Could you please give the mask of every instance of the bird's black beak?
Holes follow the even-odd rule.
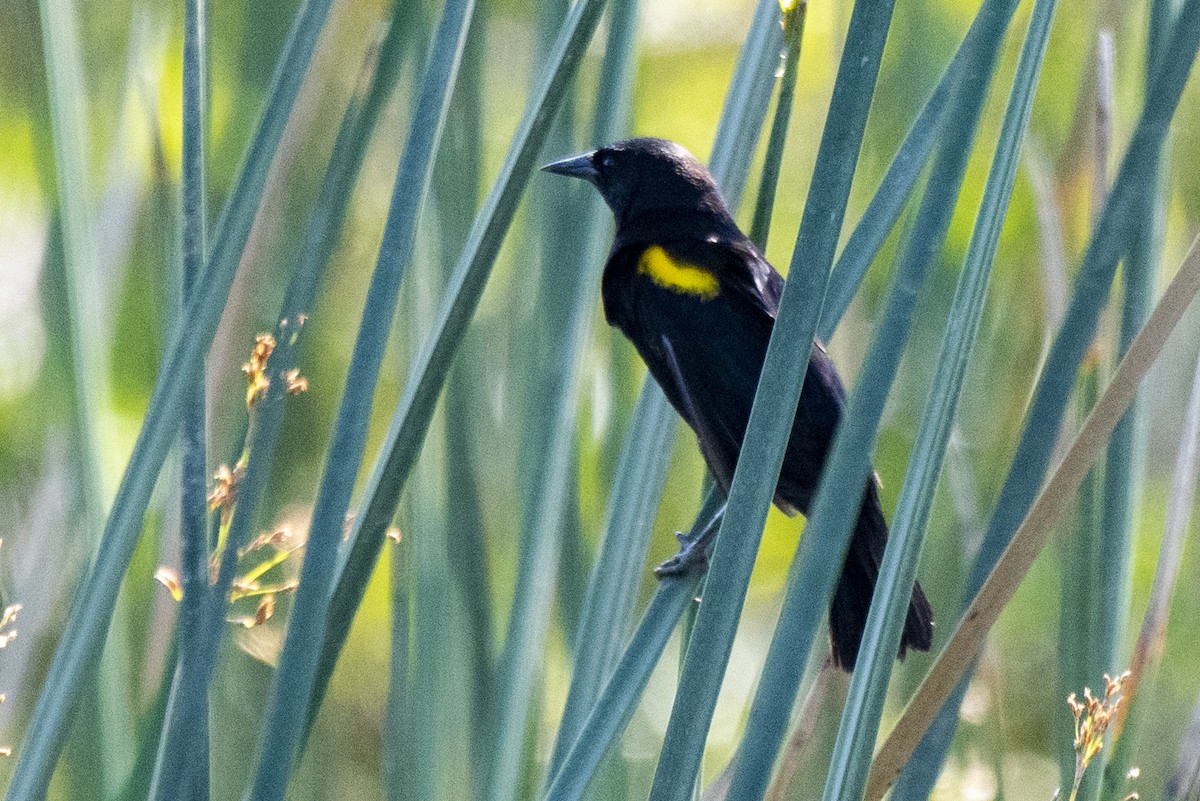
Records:
[[[544,165],[540,169],[547,172],[584,179],[594,184],[596,183],[599,175],[592,159],[595,151],[563,159]]]

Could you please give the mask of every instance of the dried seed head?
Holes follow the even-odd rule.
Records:
[[[285,387],[288,394],[300,394],[306,392],[309,386],[307,378],[300,376],[299,369],[294,368],[283,372],[282,375],[285,383]]]
[[[268,361],[276,346],[276,339],[270,334],[258,334],[249,361],[242,366],[242,371],[246,374],[248,383],[246,400],[247,406],[252,408],[258,400],[265,396],[271,384],[266,373]]]
[[[1116,719],[1123,699],[1121,695],[1122,685],[1131,674],[1127,671],[1114,678],[1104,674],[1105,689],[1103,697],[1097,698],[1089,688],[1084,688],[1084,700],[1080,702],[1074,692],[1068,697],[1067,703],[1072,712],[1075,722],[1074,748],[1076,753],[1076,769],[1071,799],[1075,797],[1082,778],[1091,760],[1104,748],[1104,737],[1110,726]]]

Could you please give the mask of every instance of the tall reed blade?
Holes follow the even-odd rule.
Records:
[[[1134,399],[1138,387],[1182,317],[1200,290],[1200,237],[1195,238],[1181,266],[1139,334],[1135,337],[1107,388],[976,596],[950,639],[875,756],[865,796],[866,801],[880,801],[911,757],[933,720],[944,712],[945,706],[961,685],[960,678],[969,670],[988,631],[1011,598],[1050,535],[1052,528],[1067,508],[1089,469],[1106,445],[1112,430]]]
[[[968,361],[972,352],[983,311],[985,295],[1012,190],[1057,0],[1038,0],[1025,38],[999,140],[945,330],[938,365],[901,490],[835,745],[826,783],[825,798],[859,800],[863,796],[887,690],[913,590],[924,535],[956,413]]]
[[[630,625],[655,510],[660,496],[670,452],[669,437],[675,429],[673,410],[660,397],[643,391],[635,405],[617,467],[598,552],[584,595],[578,631],[574,637],[573,674],[547,774],[553,776],[615,664]],[[638,0],[614,0],[610,8],[609,29],[598,89],[590,142],[598,145],[618,139],[628,131],[633,78],[635,67],[634,49]],[[580,265],[600,265],[606,255],[611,228],[600,199],[588,194],[590,236]],[[597,270],[580,268],[591,291],[577,312],[590,314],[594,305]]]
[[[1129,774],[1142,724],[1146,719],[1147,707],[1142,688],[1150,686],[1158,670],[1165,646],[1167,624],[1173,595],[1181,566],[1185,541],[1191,519],[1200,457],[1200,361],[1197,362],[1177,456],[1161,545],[1149,601],[1129,665],[1129,675],[1123,684],[1120,715],[1113,732],[1115,743],[1105,767],[1102,798],[1120,801],[1129,794]]]
[[[502,170],[475,222],[470,237],[453,275],[429,338],[417,358],[368,485],[347,546],[341,550],[327,610],[330,621],[340,621],[327,628],[322,638],[322,675],[332,670],[383,544],[402,491],[419,452],[449,369],[487,282],[491,269],[557,108],[572,79],[604,7],[604,0],[583,0],[574,6],[564,24],[543,77],[530,99]]]
[[[984,4],[979,11],[985,33],[967,54],[962,81],[955,87],[927,189],[899,263],[890,296],[825,465],[808,526],[794,559],[785,599],[747,725],[729,797],[737,800],[762,798],[787,727],[788,717],[799,688],[801,658],[809,652],[832,597],[838,572],[828,568],[844,561],[861,499],[843,488],[864,485],[871,475],[870,458],[878,425],[911,325],[915,304],[926,270],[943,243],[958,196],[996,58],[1016,0]],[[841,797],[842,790],[832,772],[825,790],[826,799]]]
[[[1099,570],[1096,578],[1097,606],[1092,615],[1098,623],[1093,632],[1088,665],[1088,681],[1098,681],[1104,674],[1121,675],[1127,663],[1125,639],[1132,589],[1132,563],[1139,508],[1142,501],[1148,424],[1141,392],[1114,431],[1104,463],[1102,507],[1103,535],[1096,559]],[[1142,327],[1151,309],[1165,223],[1165,195],[1163,191],[1163,143],[1157,145],[1158,152],[1148,166],[1150,174],[1134,214],[1145,222],[1132,232],[1132,241],[1121,272],[1122,303],[1117,358],[1124,354],[1131,340]],[[1155,61],[1170,29],[1170,0],[1152,0],[1148,22],[1144,82],[1145,92],[1150,91],[1155,72]],[[1078,798],[1089,801],[1102,797],[1101,770],[1096,769],[1084,779]],[[1099,759],[1106,764],[1115,751],[1109,748]],[[1109,793],[1114,793],[1124,783],[1122,779]]]
[[[475,444],[480,439],[484,389],[475,372],[477,358],[486,347],[486,341],[470,349],[468,340],[447,379],[444,401],[444,485],[448,487],[444,530],[438,544],[442,550],[438,574],[424,580],[429,583],[445,573],[452,589],[448,603],[456,602],[465,620],[452,615],[449,620],[467,656],[462,656],[466,686],[451,687],[450,692],[470,695],[469,717],[457,726],[438,726],[438,733],[458,743],[469,739],[470,795],[481,793],[490,770],[489,755],[499,694],[496,678],[493,608],[494,564],[489,556],[482,487],[487,467],[477,458]],[[438,222],[439,276],[443,281],[453,273],[461,244],[467,241],[482,191],[485,133],[490,130],[484,110],[487,44],[490,27],[489,5],[477,4],[447,122],[447,132],[435,170],[433,208]],[[421,688],[406,681],[418,668],[399,644],[393,646],[388,708],[395,748],[385,745],[390,764],[405,757],[404,750],[440,749],[434,732],[415,736],[411,712]],[[404,798],[411,792],[405,781],[413,770],[402,768],[390,774],[384,770],[389,797]],[[426,607],[414,587],[416,627],[419,632],[421,614],[432,615],[436,627],[445,619],[442,606]],[[462,752],[460,746],[435,756],[433,766],[418,765],[418,770],[440,770],[439,765]],[[418,342],[436,310],[435,304],[426,319],[414,320],[410,329]],[[392,605],[397,629],[406,608]],[[419,660],[422,642],[415,636],[411,647]],[[329,674],[323,661],[318,681],[326,681]],[[426,704],[437,710],[440,698],[426,699]],[[471,559],[457,558],[460,553],[472,553]],[[431,635],[445,637],[440,629]]]
[[[209,594],[206,417],[207,408],[204,369],[191,388],[182,430],[181,544],[181,579],[183,595],[179,616],[179,655],[169,708],[175,710],[184,687],[197,694],[195,703],[177,717],[169,716],[160,741],[164,746],[172,724],[192,731],[192,746],[186,750],[159,748],[151,785],[151,799],[208,799],[208,697],[202,646],[204,616]],[[207,86],[206,0],[186,0],[184,18],[183,88],[182,215],[181,235],[182,273],[182,301],[185,306],[201,273],[206,257],[206,229],[207,219],[205,154]]]
[[[67,734],[80,683],[98,659],[124,573],[140,535],[142,521],[158,474],[176,434],[186,403],[218,324],[262,193],[267,173],[327,13],[329,0],[308,0],[299,11],[280,58],[264,112],[250,146],[238,180],[219,223],[207,267],[196,286],[184,316],[192,325],[176,329],[163,361],[174,369],[160,372],[135,449],[117,492],[93,566],[76,600],[38,700],[6,798],[13,801],[43,797]]]
[[[87,544],[91,549],[101,526],[107,499],[101,478],[99,429],[108,399],[107,359],[103,353],[106,287],[100,269],[89,188],[91,183],[88,161],[89,137],[83,69],[84,63],[76,11],[71,0],[38,0],[53,139],[55,177],[65,265],[65,289],[71,312],[66,317],[72,362],[77,447],[81,456],[76,462],[83,509],[89,522]]]
[[[87,556],[80,562],[86,565],[98,546],[113,483],[104,465],[104,450],[112,435],[109,355],[103,346],[111,338],[112,296],[100,241],[98,209],[94,207],[89,152],[93,145],[88,116],[88,87],[85,80],[84,40],[73,0],[38,0],[54,157],[53,165],[64,262],[62,286],[67,306],[64,337],[69,349],[71,373],[70,391],[74,414],[72,445],[79,457],[71,460],[82,525],[70,527],[69,540]],[[82,692],[81,718],[92,736],[108,731],[89,751],[89,787],[101,786],[104,792],[117,792],[131,761],[130,675],[124,629],[118,626],[113,639],[115,647],[101,653],[89,687]]]
[[[651,791],[651,801],[686,800],[694,786],[769,505],[777,482],[787,439],[796,408],[845,210],[893,8],[892,2],[856,3],[794,252],[790,278],[783,294],[730,491],[729,506],[716,539],[711,569],[705,583],[706,602],[700,607]]]
[[[1039,377],[1016,452],[970,576],[965,597],[974,597],[1031,505],[1046,473],[1078,369],[1094,336],[1102,307],[1106,304],[1117,264],[1128,251],[1137,219],[1136,208],[1153,176],[1160,146],[1167,133],[1200,44],[1200,0],[1186,0],[1180,8],[1132,138],[1084,256],[1071,302]],[[919,793],[930,790],[956,725],[957,709],[966,690],[965,680],[956,690],[935,728],[936,735],[923,743],[914,764],[933,767],[924,771],[920,785],[903,785],[904,794]]]
[[[783,11],[782,23],[784,30],[784,66],[775,113],[768,141],[758,195],[755,200],[755,210],[748,236],[762,251],[766,250],[779,175],[796,86],[804,27],[807,16],[807,0],[792,0],[791,4],[781,4]]]
[[[449,0],[434,36],[429,60],[398,171],[376,269],[372,277],[321,484],[313,511],[300,578],[267,712],[257,773],[248,797],[260,801],[283,798],[305,732],[321,655],[321,648],[344,523],[364,450],[374,393],[402,279],[412,257],[418,225],[475,4],[473,0]]]

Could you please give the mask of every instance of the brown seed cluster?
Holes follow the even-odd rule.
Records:
[[[1117,718],[1122,701],[1122,685],[1131,674],[1127,671],[1114,678],[1104,674],[1105,690],[1103,696],[1097,698],[1088,687],[1084,689],[1084,701],[1079,701],[1073,692],[1066,700],[1074,716],[1076,764],[1074,786],[1070,797],[1074,799],[1083,776],[1091,760],[1104,748],[1104,737],[1110,726]]]
[[[300,375],[298,368],[293,368],[282,373],[286,390],[288,394],[300,394],[308,390],[308,379]]]
[[[237,488],[246,471],[246,463],[243,457],[232,469],[225,465],[220,466],[214,476],[212,489],[207,499],[211,511],[219,511],[221,515],[222,525],[228,525],[237,496]]]
[[[277,342],[274,336],[268,333],[256,335],[255,344],[249,359],[242,367],[242,372],[247,376],[247,392],[246,399],[247,407],[252,409],[259,401],[265,398],[270,387],[270,378],[268,374],[268,362],[277,347]],[[299,394],[308,391],[308,379],[302,376],[296,367],[281,372],[280,376],[284,383],[285,391],[289,394]],[[280,326],[288,325],[285,319]],[[290,341],[294,343],[295,333]]]
[[[237,560],[247,559],[252,565],[233,578],[228,600],[231,604],[251,598],[257,603],[254,614],[229,617],[228,621],[250,628],[263,624],[274,615],[277,594],[295,591],[299,582],[293,578],[264,583],[263,576],[305,548],[303,538],[293,538],[287,528],[279,528],[260,535],[238,550]],[[250,455],[248,448],[233,467],[221,465],[214,475],[208,501],[210,511],[219,513],[221,530],[215,552],[210,555],[210,583],[215,583],[238,495],[239,484],[246,474]],[[266,397],[271,385],[267,364],[277,348],[277,340],[272,334],[258,334],[249,359],[241,368],[247,379],[246,407],[253,411],[257,403]],[[166,588],[174,600],[181,601],[183,597],[182,583],[178,571],[162,565],[155,574],[155,579]],[[295,367],[277,372],[287,394],[299,394],[308,390],[308,382]],[[306,315],[299,315],[293,326],[286,318],[280,322],[281,336],[288,347],[296,345],[299,330],[306,321]],[[0,647],[6,644],[0,631]],[[251,414],[251,429],[257,416]]]
[[[266,395],[271,382],[267,376],[267,363],[276,346],[276,340],[272,334],[258,334],[249,361],[242,366],[242,371],[247,377],[248,386],[246,400],[247,406],[251,408]]]

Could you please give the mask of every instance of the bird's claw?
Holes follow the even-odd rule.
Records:
[[[659,578],[690,574],[702,574],[708,569],[708,538],[703,536],[695,537],[677,530],[676,536],[680,543],[680,547],[677,553],[654,568],[654,574]]]

